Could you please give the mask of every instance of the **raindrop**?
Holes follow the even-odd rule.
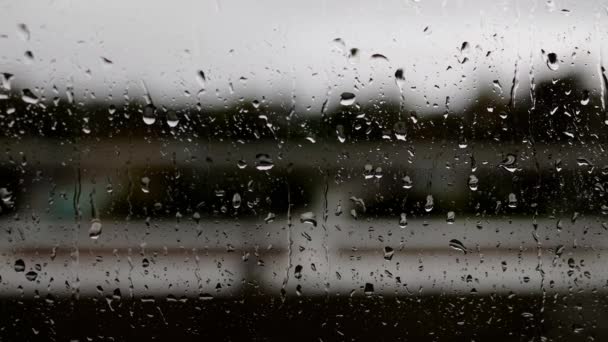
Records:
[[[508,196],[508,207],[511,208],[515,208],[517,207],[517,203],[518,201],[516,196],[514,193],[510,193]]]
[[[433,196],[429,194],[426,198],[426,203],[424,208],[426,212],[429,212],[433,210],[434,205],[434,201]]]
[[[340,143],[344,143],[346,139],[346,137],[344,133],[344,126],[342,125],[337,125],[336,127],[336,131],[337,137]]]
[[[28,281],[35,281],[38,275],[38,273],[34,271],[30,271],[26,273],[25,276]]]
[[[555,71],[559,69],[558,59],[556,54],[552,52],[547,54],[547,61],[546,63],[549,69],[553,71]]]
[[[12,192],[5,188],[0,188],[0,198],[4,204],[10,205],[13,203],[12,198]]]
[[[35,59],[32,51],[29,50],[24,53],[24,58],[25,58],[27,63],[30,63],[34,62],[34,58]]]
[[[562,163],[561,159],[557,159],[554,163],[555,170],[558,172],[560,172],[562,169]]]
[[[113,61],[107,58],[102,56],[101,59],[102,63],[106,66],[109,66],[113,64]]]
[[[340,103],[341,105],[346,106],[350,106],[354,104],[356,99],[356,98],[355,94],[348,92],[344,92],[341,94]]]
[[[18,33],[22,40],[27,41],[30,39],[30,33],[29,29],[26,24],[22,23],[20,23],[17,25]]]
[[[14,264],[14,268],[15,272],[24,272],[25,268],[25,263],[23,259],[17,259]]]
[[[388,62],[389,60],[386,56],[382,54],[376,53],[377,54],[372,54],[371,59],[374,60],[383,60]]]
[[[201,70],[199,70],[196,75],[196,79],[201,89],[205,89],[206,83],[206,78],[205,73]]]
[[[94,219],[91,221],[91,225],[89,229],[89,237],[94,240],[98,239],[101,234],[102,230],[102,225],[100,220],[98,219]]]
[[[468,183],[470,190],[475,191],[478,189],[478,179],[475,175],[471,175],[470,174]]]
[[[22,92],[22,100],[27,103],[30,104],[36,104],[39,102],[39,98],[29,89],[23,89]]]
[[[401,228],[406,228],[408,224],[407,219],[407,217],[405,213],[401,213],[400,215],[399,226]]]
[[[391,260],[394,254],[394,249],[392,247],[386,246],[384,248],[384,259],[387,260]]]
[[[578,166],[593,166],[593,164],[585,157],[578,157],[576,160]]]
[[[500,167],[507,171],[512,173],[516,171],[517,169],[515,165],[517,159],[515,155],[513,154],[507,154],[506,158],[503,161],[499,166]]]
[[[237,209],[241,206],[241,201],[242,203],[241,197],[239,193],[235,193],[233,196],[232,201],[233,206],[236,210]]]
[[[449,247],[450,247],[456,250],[460,251],[465,254],[469,251],[467,249],[463,244],[463,243],[456,239],[453,239],[449,241]]]
[[[316,215],[312,212],[306,212],[300,215],[300,222],[310,224],[316,227],[317,225]]]
[[[413,185],[413,183],[410,177],[409,176],[405,176],[402,180],[403,182],[402,187],[405,189],[411,189]]]
[[[588,90],[583,90],[582,95],[582,97],[580,101],[581,105],[588,105],[590,101],[590,95]]]
[[[405,80],[404,73],[403,69],[399,68],[395,73],[395,80],[396,84],[401,92],[403,92],[403,88],[405,84]]]
[[[297,264],[294,270],[294,277],[297,279],[301,279],[302,275],[303,266]]]
[[[270,223],[273,222],[276,216],[274,213],[270,212],[269,212],[265,218],[264,220],[266,223]]]
[[[446,222],[449,224],[453,224],[455,221],[455,212],[453,211],[449,211],[447,214]]]
[[[177,126],[179,122],[179,118],[177,114],[173,111],[171,111],[167,113],[167,121],[166,121],[169,127],[173,128]]]
[[[349,52],[348,59],[351,64],[355,64],[359,61],[360,57],[360,53],[359,49],[355,48],[351,48]]]
[[[150,178],[146,176],[145,176],[141,178],[140,183],[142,192],[147,193],[151,192],[150,191],[149,184],[150,186]]]
[[[373,284],[369,283],[366,283],[364,287],[364,294],[368,296],[371,296],[374,292],[374,288]]]
[[[274,165],[272,160],[268,154],[257,154],[256,157],[256,169],[261,170],[259,171],[264,171],[272,169]]]
[[[146,125],[151,125],[155,123],[156,121],[157,112],[156,109],[152,104],[149,104],[144,107],[143,114],[143,120]]]

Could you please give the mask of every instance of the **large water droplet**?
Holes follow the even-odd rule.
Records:
[[[256,169],[263,171],[269,170],[273,168],[274,164],[272,160],[268,154],[264,154],[262,153],[256,155]]]
[[[302,275],[302,271],[303,269],[302,265],[296,265],[295,269],[294,270],[294,277],[297,279],[301,279]]]
[[[475,191],[478,189],[478,179],[475,175],[471,175],[470,174],[468,183],[470,190]]]
[[[30,33],[29,29],[26,24],[22,23],[19,23],[17,26],[17,30],[21,39],[25,41],[28,41],[30,38]]]
[[[508,207],[511,208],[516,208],[518,202],[517,197],[514,193],[510,193],[508,196]]]
[[[179,123],[179,119],[178,114],[173,111],[171,111],[167,113],[167,121],[166,121],[169,127],[173,128],[177,126]]]
[[[340,103],[341,105],[346,106],[350,106],[354,104],[356,99],[356,98],[355,94],[348,92],[344,92],[341,94]]]
[[[27,103],[30,104],[36,104],[39,102],[39,98],[29,89],[23,89],[22,92],[22,100]]]
[[[433,210],[434,205],[434,201],[433,196],[429,194],[426,198],[426,202],[424,208],[426,212],[429,212]]]
[[[316,227],[317,225],[316,215],[312,212],[306,212],[300,215],[300,222],[303,223],[307,223],[312,225]]]
[[[101,234],[102,230],[102,225],[100,220],[98,219],[94,219],[91,221],[91,225],[89,229],[89,237],[94,240],[98,239]]]
[[[407,217],[405,213],[401,213],[400,216],[399,224],[400,228],[406,228],[408,223],[407,221]]]
[[[30,271],[26,273],[25,276],[28,281],[32,281],[32,282],[36,280],[38,275],[38,273],[34,271]]]
[[[150,186],[150,178],[146,176],[145,176],[141,178],[140,183],[142,192],[147,193],[151,192],[150,191],[149,184]]]
[[[547,65],[550,70],[555,71],[559,69],[559,63],[557,55],[554,53],[548,53],[547,56]]]
[[[371,296],[374,292],[374,288],[373,284],[369,283],[366,283],[364,287],[364,294],[368,296]]]
[[[205,89],[206,83],[206,77],[203,71],[201,70],[199,70],[196,75],[196,79],[201,89]]]
[[[149,104],[144,107],[143,114],[143,120],[145,124],[150,125],[154,124],[156,121],[157,112],[156,108],[151,104]]]
[[[402,186],[405,189],[411,189],[413,185],[413,183],[410,177],[408,176],[404,176],[402,180],[403,181]]]
[[[395,82],[401,92],[403,92],[403,88],[405,84],[405,80],[404,73],[403,69],[399,68],[395,73]]]
[[[512,173],[516,171],[517,169],[516,165],[515,164],[517,160],[516,156],[513,154],[507,154],[506,158],[503,161],[499,166],[500,167],[507,171]]]
[[[447,214],[446,222],[449,224],[453,224],[455,221],[455,212],[453,211],[449,211]]]
[[[346,137],[344,131],[344,126],[342,125],[337,125],[336,127],[336,131],[337,137],[340,143],[344,143],[346,139]]]
[[[449,247],[450,247],[456,250],[460,251],[465,254],[469,251],[467,249],[463,244],[463,243],[456,239],[453,239],[449,241]]]
[[[242,203],[241,197],[239,193],[235,193],[233,196],[232,201],[233,206],[236,210],[237,209],[241,206],[241,201]]]
[[[24,272],[25,268],[25,263],[23,259],[17,259],[14,264],[14,268],[15,272]]]
[[[384,259],[387,260],[391,260],[394,254],[394,250],[393,248],[389,246],[385,246],[384,249]]]

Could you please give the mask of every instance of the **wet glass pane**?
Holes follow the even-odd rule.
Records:
[[[608,236],[608,94],[608,3],[604,1],[484,1],[480,0],[284,1],[209,0],[205,1],[0,1],[0,341],[230,340],[375,341],[608,341],[607,258]]]

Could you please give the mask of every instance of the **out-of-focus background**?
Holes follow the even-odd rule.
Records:
[[[607,338],[608,234],[607,77],[608,3],[597,1],[220,1],[131,2],[23,1],[0,4],[0,340],[203,340],[332,340],[601,341]]]

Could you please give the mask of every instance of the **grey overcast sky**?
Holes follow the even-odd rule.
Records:
[[[381,96],[399,98],[399,90],[394,80],[395,71],[402,67],[405,76],[404,95],[410,105],[431,107],[437,103],[436,112],[442,112],[446,96],[450,96],[452,108],[465,107],[478,91],[499,80],[507,94],[518,62],[519,92],[528,92],[528,77],[531,66],[537,79],[555,77],[576,70],[584,72],[590,88],[599,88],[599,65],[608,52],[600,46],[608,40],[607,3],[602,1],[500,1],[396,0],[378,1],[324,0],[290,1],[272,0],[250,1],[224,0],[192,1],[105,0],[91,1],[59,0],[0,0],[0,72],[13,73],[16,87],[39,88],[37,93],[52,97],[52,85],[64,93],[67,86],[72,86],[81,101],[93,91],[97,99],[121,99],[127,88],[131,97],[141,96],[143,80],[157,104],[193,104],[200,100],[207,104],[231,103],[242,98],[289,103],[294,93],[298,110],[317,113],[326,97],[335,106],[342,91],[355,92],[359,101]],[[549,70],[540,49],[558,54],[560,68],[556,71]],[[199,94],[200,86],[195,77],[199,69],[207,76],[204,93]],[[350,48],[359,48],[359,58],[348,58]],[[21,23],[27,26],[30,38],[18,27]],[[27,50],[33,52],[33,61],[24,56]],[[374,54],[383,54],[388,60],[370,57]],[[460,50],[464,41],[469,43],[469,49]],[[345,45],[334,42],[339,37]]]

